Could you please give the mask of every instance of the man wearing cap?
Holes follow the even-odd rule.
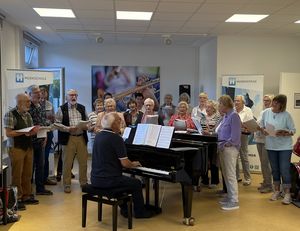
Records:
[[[71,172],[73,160],[76,154],[79,165],[79,181],[81,186],[87,183],[87,157],[88,159],[87,145],[88,139],[86,130],[88,129],[86,125],[84,128],[77,126],[80,121],[87,121],[88,117],[84,106],[78,103],[77,102],[78,93],[75,89],[71,89],[67,91],[66,98],[67,102],[59,107],[56,116],[56,122],[65,126],[59,129],[58,134],[58,143],[62,145],[64,158],[63,159],[63,175],[64,193],[71,193]]]

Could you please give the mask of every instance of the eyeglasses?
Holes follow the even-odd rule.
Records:
[[[74,97],[72,96],[76,97],[79,95],[76,94],[70,94],[67,96]]]

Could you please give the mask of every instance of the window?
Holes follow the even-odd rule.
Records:
[[[28,68],[38,68],[39,66],[38,59],[39,47],[41,43],[39,40],[32,35],[27,32],[25,32],[23,33],[24,43],[24,55],[25,67]]]

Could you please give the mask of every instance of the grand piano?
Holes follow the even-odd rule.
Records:
[[[209,136],[186,134],[182,134],[174,133],[171,144],[169,149],[140,145],[126,144],[127,152],[129,159],[140,161],[143,167],[141,167],[134,169],[124,169],[124,172],[145,177],[146,181],[146,206],[152,206],[158,212],[162,211],[159,205],[159,180],[175,183],[181,183],[182,194],[183,214],[184,215],[183,224],[188,225],[194,225],[195,219],[191,216],[192,209],[193,185],[197,183],[201,174],[207,172],[208,158],[211,145],[217,145],[217,136]],[[150,205],[150,183],[149,179],[153,179],[154,199],[154,205]]]

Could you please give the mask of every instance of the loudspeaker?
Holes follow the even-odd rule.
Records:
[[[190,98],[191,94],[191,86],[186,84],[182,85],[179,85],[179,96],[183,93],[187,93],[189,96]]]

